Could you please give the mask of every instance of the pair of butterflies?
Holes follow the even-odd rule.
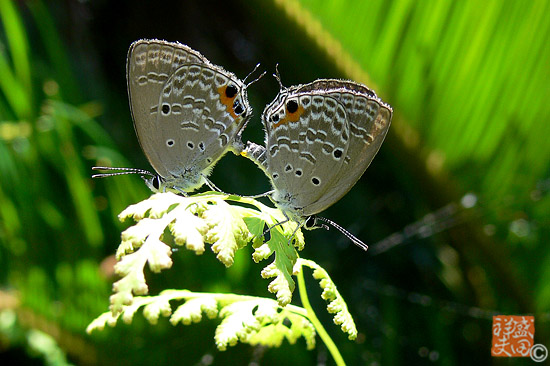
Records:
[[[316,225],[316,214],[331,206],[350,190],[367,168],[379,149],[390,126],[392,115],[391,107],[379,99],[373,91],[356,82],[331,79],[320,79],[308,84],[282,88],[276,98],[265,108],[262,117],[266,135],[264,147],[249,141],[244,145],[240,137],[253,112],[247,100],[247,85],[232,73],[212,64],[200,53],[182,44],[156,40],[138,40],[130,46],[127,61],[127,79],[130,104],[134,125],[141,147],[157,174],[139,169],[97,167],[93,169],[122,170],[122,172],[98,174],[93,177],[133,173],[141,174],[152,191],[191,192],[206,183],[212,187],[207,178],[216,162],[229,150],[253,160],[270,179],[273,189],[270,198],[288,219],[308,228]],[[330,220],[319,218],[339,229],[355,243],[366,250],[367,246]]]

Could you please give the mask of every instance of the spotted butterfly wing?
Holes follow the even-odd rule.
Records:
[[[297,89],[295,94],[319,93],[336,99],[345,112],[347,123],[349,127],[350,137],[347,143],[348,149],[344,155],[339,171],[334,173],[337,178],[320,199],[309,205],[305,213],[306,216],[321,212],[344,196],[355,184],[367,169],[380,148],[390,127],[393,111],[391,107],[376,96],[375,92],[360,84],[351,81],[335,80],[319,80]]]
[[[347,153],[350,134],[349,127],[346,121],[346,112],[336,99],[331,96],[318,93],[297,93],[294,87],[280,93],[279,97],[265,109],[263,119],[267,134],[267,163],[270,175],[275,191],[272,197],[277,204],[286,212],[292,213],[292,216],[307,216],[310,203],[318,202],[336,181],[337,175],[329,172],[337,172],[341,167],[343,158]]]
[[[165,188],[178,191],[191,191],[201,186],[213,165],[218,160],[229,150],[239,152],[242,148],[240,136],[251,114],[251,109],[248,103],[245,85],[233,74],[211,63],[201,54],[182,44],[155,40],[141,40],[133,43],[128,51],[127,76],[129,97],[135,130],[142,148],[152,166],[162,179]]]
[[[333,204],[348,192],[368,167],[384,139],[390,125],[392,113],[391,107],[380,100],[373,91],[359,84],[350,81],[332,80],[318,80],[311,83],[282,90],[272,103],[267,106],[263,114],[263,121],[266,132],[266,148],[249,142],[245,155],[252,159],[264,170],[271,180],[274,188],[273,199],[289,218],[302,223],[306,217],[319,213]]]

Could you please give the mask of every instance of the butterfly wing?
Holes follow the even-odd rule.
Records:
[[[215,163],[230,149],[237,151],[243,148],[240,136],[251,113],[246,94],[246,87],[235,75],[211,63],[203,56],[185,45],[157,40],[141,40],[133,43],[129,50],[127,64],[127,76],[130,104],[134,121],[134,125],[140,144],[150,163],[159,175],[163,177],[168,187],[189,192],[203,184],[203,176],[207,176]]]
[[[311,203],[304,211],[305,215],[311,215],[322,211],[340,199],[352,188],[369,166],[384,140],[390,125],[393,111],[390,106],[381,101],[373,91],[360,84],[349,81],[335,80],[319,80],[297,89],[297,93],[307,93],[320,92],[337,100],[346,112],[347,120],[349,124],[350,138],[347,153],[339,170],[333,173],[337,176],[334,182],[319,200]]]
[[[156,151],[158,142],[156,136],[153,132],[157,130],[157,113],[150,112],[158,104],[160,94],[166,82],[176,69],[186,63],[210,64],[207,60],[199,53],[182,44],[156,40],[138,40],[130,46],[127,59],[127,79],[130,107],[137,136],[141,146],[150,163],[157,172],[164,177],[168,174]]]
[[[273,198],[280,208],[294,218],[310,215],[309,207],[328,193],[338,177],[335,173],[339,171],[348,153],[350,132],[345,109],[336,99],[326,94],[315,92],[296,93],[292,88],[281,93],[264,111],[263,120],[267,135],[266,141],[267,157],[266,162],[267,170],[275,190]]]
[[[181,66],[167,80],[160,94],[160,98],[150,112],[157,114],[156,125],[154,159],[170,177],[191,177],[208,173],[215,163],[230,149],[239,152],[242,148],[240,135],[252,111],[248,104],[245,85],[234,75],[214,65],[188,63]]]

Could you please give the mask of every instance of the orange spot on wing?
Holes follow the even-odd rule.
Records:
[[[226,95],[226,90],[228,86],[229,85],[225,85],[218,88],[218,92],[220,96],[220,102],[224,105],[226,106],[226,111],[235,119],[239,118],[238,117],[235,113],[233,109],[233,107],[234,101],[237,95],[236,93],[232,98],[228,98]]]
[[[297,122],[304,111],[303,105],[299,105],[299,106],[296,112],[292,113],[287,112],[285,117],[280,120],[276,123],[273,124],[273,127],[276,128],[281,125],[283,124],[287,124],[289,122]]]

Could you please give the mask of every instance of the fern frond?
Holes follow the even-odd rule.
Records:
[[[335,284],[325,270],[313,261],[300,258],[297,263],[297,266],[306,266],[313,269],[313,278],[319,280],[320,285],[323,290],[321,297],[330,303],[327,306],[327,311],[332,314],[335,314],[333,320],[335,324],[340,325],[343,332],[347,333],[350,340],[356,339],[357,335],[357,330],[353,318],[348,310],[346,302],[338,291]]]

